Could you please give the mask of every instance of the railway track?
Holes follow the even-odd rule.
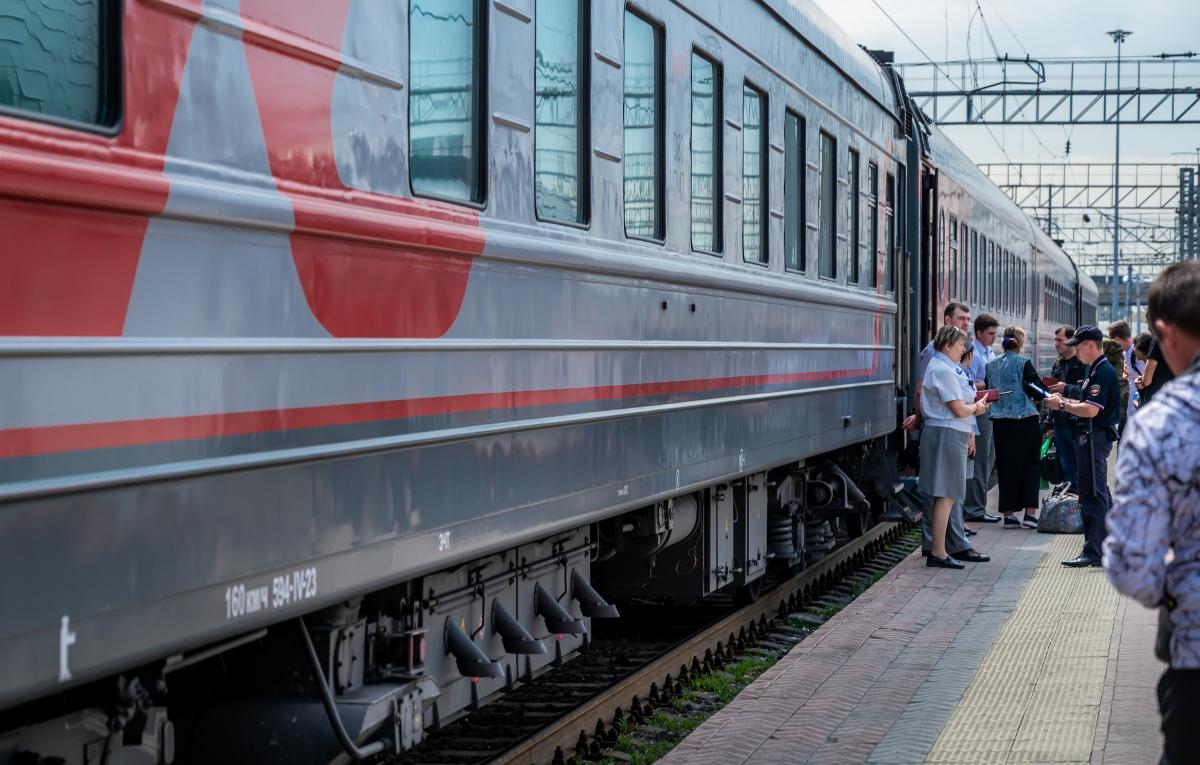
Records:
[[[900,523],[880,523],[787,580],[779,582],[751,604],[738,608],[728,605],[717,615],[711,609],[693,624],[678,624],[647,639],[635,636],[593,641],[584,655],[518,688],[428,738],[424,744],[395,758],[396,765],[547,765],[602,757],[615,740],[621,721],[639,722],[680,694],[692,676],[718,668],[757,646],[769,645],[782,652],[803,638],[804,632],[795,628],[786,617],[806,609],[838,608],[856,597],[850,579],[862,582],[891,568],[910,552],[913,544],[898,544],[908,526]]]

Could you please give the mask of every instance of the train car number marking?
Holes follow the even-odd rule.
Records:
[[[618,489],[617,494],[618,497],[625,497],[629,495],[629,487],[627,483]]]
[[[249,586],[244,583],[240,583],[227,587],[224,594],[226,619],[233,619],[313,598],[317,593],[317,572],[315,567],[308,567],[272,577],[271,584],[253,585]]]
[[[438,532],[438,552],[445,552],[449,550],[451,546],[451,531]]]

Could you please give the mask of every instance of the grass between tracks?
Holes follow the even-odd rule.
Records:
[[[715,671],[693,676],[685,691],[673,700],[670,709],[659,708],[643,724],[632,723],[627,717],[618,727],[616,740],[604,757],[594,760],[577,757],[575,762],[599,765],[648,765],[661,759],[702,723],[731,701],[760,675],[778,661],[788,651],[779,648],[755,647],[739,660]],[[806,613],[820,617],[817,623],[796,616],[788,621],[793,629],[809,632],[844,608],[844,604],[809,608]],[[853,600],[881,579],[887,573],[882,571],[853,579],[850,590]],[[909,532],[894,543],[908,552],[919,544],[919,532]]]
[[[664,756],[692,731],[719,709],[729,703],[737,694],[777,661],[784,651],[763,652],[745,657],[721,669],[693,677],[685,692],[674,699],[670,709],[658,709],[645,723],[635,724],[626,719],[618,726],[618,735],[610,755],[594,761],[600,765],[616,765],[623,762],[632,765],[649,765]]]

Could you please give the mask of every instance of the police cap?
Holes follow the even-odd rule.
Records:
[[[1103,334],[1099,328],[1093,325],[1085,325],[1076,329],[1074,336],[1065,342],[1067,346],[1076,346],[1085,341],[1090,341],[1103,342]]]

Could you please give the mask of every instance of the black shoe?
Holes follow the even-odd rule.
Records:
[[[998,523],[1001,519],[1001,516],[985,512],[983,515],[979,516],[965,517],[964,520],[972,522],[993,523]]]
[[[926,567],[937,567],[953,569],[961,569],[965,568],[964,564],[951,557],[944,558],[940,558],[930,553],[926,561]]]
[[[1004,515],[1004,521],[1003,526],[1006,530],[1010,528],[1017,529],[1024,528],[1021,521],[1014,515]]]
[[[975,563],[989,562],[991,557],[979,553],[973,549],[966,550],[951,554],[951,557],[959,561],[963,561]]]
[[[978,532],[974,530],[968,528],[964,528],[964,532],[965,536],[970,537],[977,536]]]
[[[1073,568],[1096,567],[1101,567],[1101,560],[1087,555],[1081,555],[1073,559],[1062,561],[1062,565]]]

